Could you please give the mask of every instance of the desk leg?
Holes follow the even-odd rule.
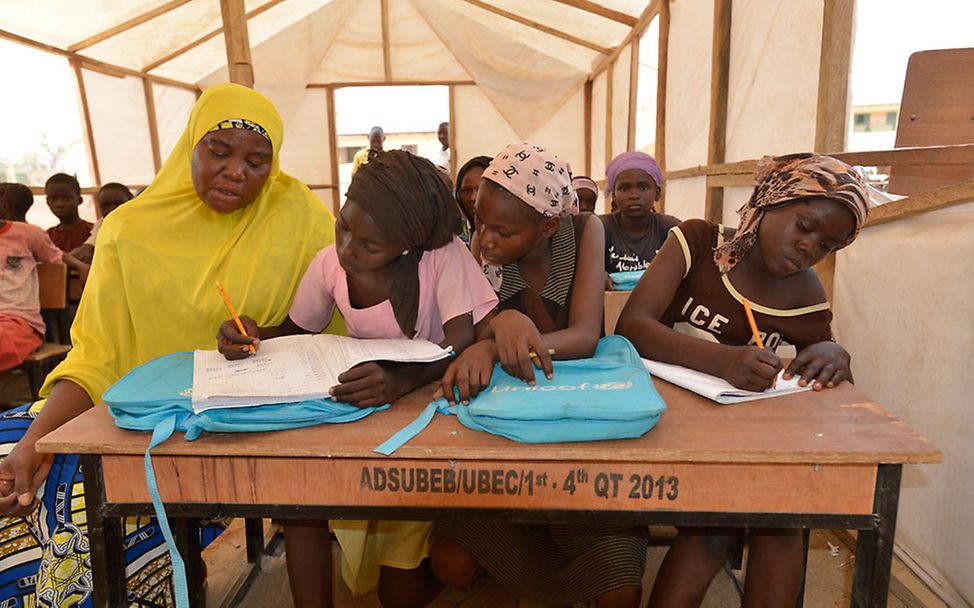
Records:
[[[186,567],[187,583],[190,604],[191,608],[205,608],[204,574],[198,525],[198,519],[170,518],[170,523],[172,527],[177,547],[184,561]]]
[[[804,599],[807,575],[808,556],[810,537],[810,529],[805,527],[802,531],[802,572],[799,584],[799,591],[797,604],[797,608],[803,608],[804,604]]]
[[[852,600],[852,608],[883,608],[887,607],[899,494],[902,471],[902,465],[880,464],[878,468],[874,501],[874,512],[876,519],[876,529],[858,531],[855,571],[853,579]]]
[[[115,517],[105,517],[103,512],[106,501],[101,457],[96,455],[81,456],[84,479],[88,535],[93,585],[93,608],[113,608],[127,605],[122,519]]]
[[[254,564],[258,562],[265,549],[264,542],[264,538],[263,519],[257,518],[245,518],[245,525],[246,552],[248,563]]]

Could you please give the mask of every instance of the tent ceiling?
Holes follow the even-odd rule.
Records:
[[[564,103],[606,56],[623,42],[651,0],[312,0],[245,0],[256,87],[294,100],[308,83],[393,82],[475,82],[520,135],[531,132]],[[203,87],[227,78],[225,45],[219,0],[149,0],[136,3],[129,0],[4,0],[0,18],[1,30],[115,67]]]
[[[226,64],[218,0],[77,0],[69,3],[58,0],[5,0],[0,19],[0,29],[110,64],[195,84]],[[595,12],[635,20],[650,2],[646,0],[442,0],[423,2],[426,11],[418,12],[412,0],[390,0],[390,49],[393,57],[428,42],[429,27],[420,14],[443,11],[476,22],[518,46],[523,45],[587,73],[602,53],[493,12],[507,13],[605,49],[612,49],[623,41],[631,26]],[[343,0],[245,0],[252,48],[280,34],[290,26]],[[381,52],[372,58],[381,69],[354,79],[383,79],[380,0],[358,0],[354,18],[336,32],[336,41],[375,47]],[[457,65],[447,61],[441,67],[450,80],[458,75]],[[373,18],[370,25],[362,20],[366,14]]]

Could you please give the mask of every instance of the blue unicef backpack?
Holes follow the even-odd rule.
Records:
[[[575,360],[555,361],[553,378],[549,380],[539,373],[533,387],[503,371],[499,364],[495,365],[490,385],[467,405],[451,406],[442,398],[431,403],[418,418],[374,450],[389,455],[425,428],[437,412],[456,415],[462,424],[472,429],[499,435],[522,443],[551,443],[633,438],[643,435],[657,423],[666,407],[632,344],[624,337],[612,335],[601,339],[592,358]]]
[[[250,432],[279,430],[329,423],[352,422],[389,406],[362,408],[328,399],[320,399],[281,404],[213,409],[194,414],[191,402],[191,392],[193,377],[193,353],[182,352],[165,355],[134,368],[106,391],[103,398],[118,427],[134,430],[146,430],[154,432],[145,455],[146,480],[156,515],[169,549],[172,565],[177,608],[189,607],[184,563],[176,547],[159,494],[150,454],[152,449],[167,439],[176,431],[184,432],[186,440],[195,440],[203,431],[220,432]]]

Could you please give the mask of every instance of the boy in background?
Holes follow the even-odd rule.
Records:
[[[19,183],[5,182],[0,184],[0,219],[6,219],[12,221],[27,222],[26,217],[27,212],[34,202],[33,195],[29,187]]]
[[[96,222],[88,239],[81,245],[69,252],[79,260],[88,264],[92,262],[95,245],[95,239],[105,217],[124,203],[135,198],[129,187],[117,182],[109,182],[101,187],[97,193],[95,198],[100,217]]]
[[[45,326],[40,312],[39,288],[37,264],[43,262],[50,263],[63,262],[78,272],[84,282],[90,268],[69,254],[62,253],[41,228],[25,223],[0,219],[0,371],[11,369],[19,365],[43,343]]]
[[[75,177],[62,173],[57,173],[49,178],[45,185],[45,192],[50,210],[60,221],[59,225],[48,229],[47,233],[56,246],[64,252],[69,252],[81,245],[87,240],[91,233],[93,224],[80,218],[78,209],[82,201],[81,196],[80,184]]]

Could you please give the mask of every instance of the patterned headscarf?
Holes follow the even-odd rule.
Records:
[[[629,151],[617,155],[609,164],[606,170],[607,188],[606,193],[614,192],[615,181],[622,172],[631,169],[639,169],[645,171],[654,181],[658,189],[662,189],[663,181],[663,174],[655,158],[648,154],[638,151]]]
[[[803,153],[777,157],[765,156],[759,161],[755,176],[757,184],[748,202],[737,211],[741,218],[739,227],[733,238],[715,249],[714,260],[721,273],[726,273],[738,263],[755,244],[762,217],[766,211],[796,201],[823,198],[838,202],[850,209],[855,219],[855,230],[839,248],[849,245],[858,235],[868,215],[868,195],[859,175],[852,167],[843,162],[828,156]]]
[[[572,184],[576,192],[580,189],[587,189],[591,191],[598,197],[599,193],[599,188],[595,181],[586,176],[575,176],[572,180]]]
[[[269,134],[259,123],[244,118],[223,119],[208,131],[211,132],[228,129],[240,129],[254,132],[261,136],[269,143],[273,144]]]
[[[509,145],[496,156],[484,172],[483,177],[499,185],[546,217],[561,217],[578,214],[578,199],[571,183],[572,178],[570,165],[553,154],[538,146],[526,143]]]

